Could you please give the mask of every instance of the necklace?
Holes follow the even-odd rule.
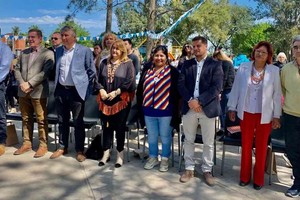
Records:
[[[116,63],[112,63],[107,65],[108,79],[108,83],[112,83],[114,79],[115,73],[115,72],[117,69],[119,65],[119,62],[114,62]]]
[[[255,69],[254,64],[252,67],[251,76],[251,80],[252,84],[257,85],[261,83],[261,81],[263,81],[265,70],[264,68],[261,72],[259,72],[256,70]]]

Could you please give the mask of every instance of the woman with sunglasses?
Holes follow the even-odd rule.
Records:
[[[296,197],[300,195],[300,138],[300,108],[299,104],[300,100],[300,34],[299,36],[294,37],[292,43],[292,53],[294,60],[283,67],[281,71],[281,80],[282,88],[284,99],[283,111],[282,124],[282,129],[285,135],[287,155],[291,163],[293,168],[294,182],[292,187],[287,190],[286,195],[290,197]]]
[[[271,64],[272,61],[273,51],[271,44],[262,40],[255,46],[251,54],[251,62],[242,63],[239,68],[233,84],[228,103],[228,113],[230,121],[235,121],[236,115],[240,120],[242,139],[242,150],[240,176],[240,186],[245,186],[249,184],[251,180],[252,164],[252,147],[255,146],[255,164],[253,172],[253,186],[255,190],[260,190],[264,184],[264,173],[267,150],[268,141],[272,128],[276,129],[280,127],[280,123],[279,119],[281,114],[281,88],[280,83],[279,68]]]
[[[184,61],[189,60],[192,58],[193,58],[193,48],[191,44],[187,43],[183,45],[182,49],[182,53],[179,59],[178,66],[178,70],[180,71],[182,66],[184,62]]]
[[[168,171],[168,167],[169,163],[168,160],[171,153],[172,133],[174,128],[178,129],[180,121],[179,110],[179,94],[177,88],[177,82],[179,75],[177,69],[171,66],[168,60],[168,51],[165,46],[159,45],[153,50],[153,61],[151,67],[143,69],[139,82],[137,90],[137,103],[143,112],[144,118],[148,133],[149,153],[149,158],[144,166],[144,169],[151,169],[159,164],[158,157],[159,150],[158,147],[158,137],[160,136],[162,144],[161,160],[159,169],[162,173]]]

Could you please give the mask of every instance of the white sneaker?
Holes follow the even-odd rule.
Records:
[[[158,166],[159,162],[157,158],[157,157],[152,157],[148,158],[148,159],[145,165],[144,164],[144,169],[148,169],[147,170],[154,168],[157,164]]]
[[[168,171],[169,162],[168,158],[162,158],[161,161],[159,170],[160,172],[164,172]]]

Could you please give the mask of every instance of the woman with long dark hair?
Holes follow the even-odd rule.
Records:
[[[153,52],[153,56],[152,65],[143,69],[139,82],[137,92],[137,102],[143,113],[148,133],[149,153],[149,158],[144,166],[145,169],[151,169],[159,164],[158,157],[158,137],[160,136],[162,144],[162,150],[160,166],[159,170],[162,172],[168,171],[168,160],[171,153],[172,131],[174,128],[178,128],[180,122],[179,109],[179,94],[177,88],[177,82],[179,74],[176,68],[171,66],[168,60],[168,51],[166,46],[158,45]]]

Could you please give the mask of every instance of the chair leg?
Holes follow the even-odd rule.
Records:
[[[145,146],[146,142],[147,134],[145,134],[146,129],[145,131],[144,129],[144,136],[143,145],[142,158],[142,163],[144,163],[145,159]]]
[[[174,139],[172,136],[172,147],[171,151],[172,155],[172,167],[174,167]]]
[[[127,142],[127,162],[130,162],[129,149],[129,138],[130,130],[129,128],[127,132],[126,130]]]
[[[58,149],[57,135],[57,126],[55,123],[54,128],[54,137],[56,149]]]
[[[214,165],[216,165],[216,138],[214,141]]]
[[[275,156],[273,152],[271,154],[271,162],[269,168],[269,185],[273,184],[272,183],[272,174],[273,168],[272,170],[273,166],[273,162],[274,156]]]
[[[223,149],[222,156],[221,169],[221,175],[223,176],[224,165],[225,159],[225,144],[223,144]]]
[[[183,150],[183,142],[181,142],[181,149],[179,159],[179,173],[181,170],[181,166],[182,164],[184,151]]]

